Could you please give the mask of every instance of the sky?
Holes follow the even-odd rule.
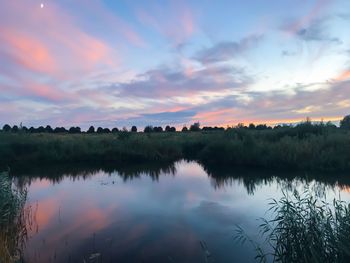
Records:
[[[173,125],[179,127],[199,121],[202,126],[230,126],[239,123],[264,123],[271,124],[296,122],[309,117],[313,120],[337,121],[350,112],[350,0],[340,0],[145,0],[0,0],[0,124],[35,126],[45,125],[70,127],[79,126],[85,129],[90,126],[116,127]]]

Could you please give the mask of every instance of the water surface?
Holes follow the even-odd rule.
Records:
[[[99,260],[94,262],[248,262],[254,262],[255,250],[248,244],[241,246],[234,241],[236,225],[242,226],[253,239],[260,240],[257,233],[258,219],[265,215],[269,198],[280,198],[283,191],[287,192],[296,189],[302,189],[306,183],[310,184],[313,190],[326,195],[329,200],[339,195],[345,200],[350,200],[350,195],[345,184],[339,185],[336,180],[327,183],[313,180],[307,180],[286,176],[282,179],[275,172],[234,172],[230,173],[208,169],[204,170],[202,166],[194,162],[181,161],[174,164],[157,167],[95,170],[77,170],[70,172],[66,169],[52,171],[45,169],[39,173],[33,172],[29,175],[23,172],[17,179],[17,183],[28,190],[27,206],[31,208],[34,219],[31,225],[24,255],[27,262],[87,262],[94,257]],[[209,258],[203,246],[210,252]]]

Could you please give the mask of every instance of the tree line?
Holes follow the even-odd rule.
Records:
[[[192,131],[190,132],[207,131],[222,131],[234,129],[253,130],[261,131],[266,130],[277,130],[281,129],[286,130],[299,130],[308,133],[321,134],[323,129],[346,129],[350,130],[350,115],[346,115],[340,122],[339,128],[331,122],[323,123],[325,122],[316,123],[312,123],[311,119],[307,118],[307,120],[296,125],[277,125],[273,127],[265,124],[258,124],[256,125],[252,123],[247,126],[241,123],[235,126],[225,128],[223,127],[217,127],[205,126],[201,128],[200,123],[196,122],[189,126],[190,127],[184,126],[181,130],[181,132],[185,132]],[[133,125],[129,131],[127,128],[118,129],[117,127],[111,129],[107,128],[90,126],[86,132],[82,131],[80,127],[71,127],[67,129],[64,127],[57,127],[53,128],[49,125],[45,126],[33,127],[28,128],[21,124],[12,126],[5,124],[2,128],[2,132],[8,132],[17,133],[21,132],[28,133],[64,133],[75,134],[86,133],[91,134],[95,133],[100,134],[124,132],[138,132],[138,128]],[[160,126],[154,126],[148,125],[143,130],[144,133],[175,132],[177,132],[176,128],[168,125],[164,128]]]

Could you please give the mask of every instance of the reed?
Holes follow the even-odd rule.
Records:
[[[316,262],[335,263],[350,262],[350,205],[340,200],[335,200],[331,203],[327,203],[325,200],[317,198],[308,188],[301,194],[295,190],[292,195],[286,194],[279,200],[273,200],[268,204],[270,205],[269,212],[272,213],[272,219],[263,219],[260,228],[260,233],[265,239],[265,244],[259,244],[251,240],[244,232],[242,228],[237,228],[237,234],[235,239],[243,243],[247,241],[253,244],[257,252],[256,259],[261,262],[312,263]],[[266,252],[262,247],[267,247],[270,252]]]
[[[145,133],[128,132],[101,134],[95,134],[83,133],[79,134],[27,133],[12,133],[0,132],[0,165],[9,166],[18,166],[27,163],[52,163],[101,162],[121,163],[158,162],[169,162],[184,159],[199,161],[204,164],[225,165],[239,167],[250,167],[311,171],[350,171],[350,130],[338,129],[325,126],[313,126],[309,123],[307,127],[270,129],[264,130],[252,130],[244,128],[239,128],[214,131]]]
[[[24,208],[26,197],[26,191],[19,191],[14,188],[8,173],[4,173],[0,173],[0,261],[4,263],[9,263],[20,262],[22,257],[21,252],[27,236],[27,230],[26,219],[28,218]]]

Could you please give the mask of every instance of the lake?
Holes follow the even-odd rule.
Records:
[[[81,168],[57,167],[18,172],[15,176],[16,185],[27,189],[27,201],[26,206],[30,211],[32,219],[28,225],[28,238],[23,252],[26,262],[124,262],[254,262],[255,252],[253,247],[248,244],[240,245],[234,239],[237,225],[241,226],[252,239],[260,241],[258,233],[259,218],[269,216],[266,212],[270,198],[280,198],[283,192],[289,192],[295,189],[302,190],[307,183],[320,196],[325,196],[329,200],[339,196],[346,201],[350,200],[349,188],[346,183],[335,180],[328,180],[301,179],[293,174],[281,175],[276,172],[235,170],[231,171],[206,168],[195,162],[180,161],[174,164],[168,164],[161,166],[145,166],[139,165],[117,169]]]

